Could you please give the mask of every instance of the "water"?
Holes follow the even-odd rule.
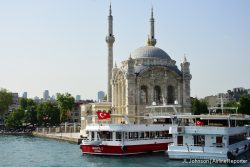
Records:
[[[129,156],[111,156],[83,155],[81,152],[78,145],[66,142],[34,137],[28,136],[19,136],[1,135],[0,133],[0,167],[148,167],[165,167],[169,166],[174,167],[207,167],[211,167],[211,164],[185,164],[183,160],[177,161],[169,160],[165,153],[159,153],[145,154]],[[229,164],[212,164],[212,166],[231,166],[250,167],[250,153],[249,153],[240,158],[248,159],[248,163],[235,165]]]

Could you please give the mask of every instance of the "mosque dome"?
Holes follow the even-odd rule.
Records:
[[[164,59],[171,60],[170,56],[163,50],[157,47],[153,46],[144,46],[139,48],[138,48],[134,50],[131,54],[131,56],[133,59],[150,58]]]

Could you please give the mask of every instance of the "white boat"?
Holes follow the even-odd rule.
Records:
[[[177,121],[170,128],[169,132],[173,137],[173,143],[168,146],[168,155],[170,159],[210,159],[222,160],[233,159],[240,154],[250,149],[250,126],[239,126],[243,121],[250,120],[250,115],[234,114],[220,114],[213,115],[209,114],[210,115],[177,115],[172,117]]]
[[[84,154],[93,154],[116,155],[120,155],[137,154],[142,153],[153,152],[166,151],[169,143],[172,142],[172,138],[169,134],[169,125],[161,124],[91,124],[86,126],[86,130],[88,137],[82,141],[80,148]]]
[[[168,144],[172,142],[172,137],[169,133],[169,129],[171,125],[170,115],[172,114],[166,112],[167,110],[164,111],[164,108],[174,108],[174,112],[178,112],[177,111],[174,104],[170,106],[150,106],[146,108],[151,111],[148,111],[145,117],[143,115],[143,118],[147,119],[148,124],[139,124],[129,123],[127,114],[123,116],[128,124],[91,124],[87,125],[85,130],[87,135],[86,139],[82,141],[80,148],[84,154],[92,154],[115,155],[120,155],[137,154],[142,153],[153,152],[166,151],[168,147]],[[120,115],[110,115],[113,116],[122,116]]]

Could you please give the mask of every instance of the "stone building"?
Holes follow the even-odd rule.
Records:
[[[176,61],[172,59],[165,51],[155,46],[156,45],[156,41],[154,33],[154,23],[153,10],[151,11],[150,26],[150,32],[146,46],[140,47],[131,52],[128,60],[123,61],[121,67],[114,67],[112,71],[112,78],[111,82],[112,86],[112,114],[125,114],[139,116],[144,115],[145,107],[152,104],[154,102],[158,105],[169,104],[173,104],[176,100],[182,107],[179,112],[190,112],[190,84],[191,76],[189,68],[190,63],[184,57],[184,61],[181,64],[181,70],[178,69],[176,65]],[[124,121],[123,118],[116,118],[114,122],[118,123]],[[140,119],[134,119],[133,122],[140,122]]]
[[[135,116],[143,116],[145,112],[145,107],[150,105],[154,102],[156,105],[171,104],[175,104],[177,101],[180,106],[179,112],[191,112],[190,89],[190,81],[192,77],[189,68],[190,64],[185,57],[181,65],[180,71],[176,65],[176,61],[172,59],[165,51],[155,46],[157,42],[154,33],[154,22],[153,9],[151,10],[150,25],[150,30],[146,46],[143,46],[136,49],[128,55],[128,59],[122,62],[120,67],[114,66],[113,68],[113,44],[115,40],[113,33],[113,18],[111,14],[111,5],[110,7],[108,20],[109,26],[108,33],[106,40],[108,47],[108,76],[107,103],[97,103],[83,107],[82,114],[86,117],[81,119],[86,120],[87,116],[89,112],[94,115],[96,111],[93,110],[93,108],[101,109],[101,106],[110,111],[114,116],[108,121],[114,123],[126,122],[123,117],[118,115],[129,115],[129,122],[141,123],[143,120]],[[92,122],[96,119],[87,119]]]

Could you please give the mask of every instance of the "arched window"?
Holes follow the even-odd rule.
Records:
[[[154,100],[157,104],[161,104],[162,103],[161,98],[161,90],[160,86],[155,86],[154,89]]]
[[[147,86],[143,85],[142,87],[141,85],[140,94],[140,104],[148,104],[148,91]]]
[[[174,86],[171,85],[167,87],[167,103],[170,104],[174,104],[175,98]]]

